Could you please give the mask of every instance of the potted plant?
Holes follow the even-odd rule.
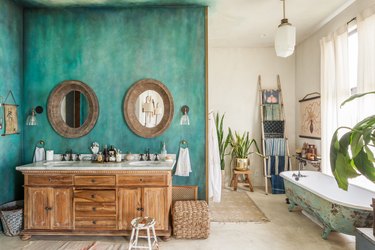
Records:
[[[330,161],[332,172],[338,184],[341,189],[347,190],[348,186],[348,179],[357,177],[357,176],[362,175],[374,183],[375,183],[375,159],[374,155],[375,141],[375,115],[372,115],[357,123],[353,128],[347,127],[339,127],[333,135],[330,147]],[[345,103],[369,94],[375,94],[375,90],[367,93],[357,94],[344,101],[341,105],[342,107]],[[375,197],[372,200],[372,205],[374,209],[374,229],[373,233],[375,236]],[[343,129],[349,130],[344,135],[338,138],[338,132]]]
[[[260,152],[257,143],[254,139],[250,139],[249,134],[249,132],[245,132],[241,135],[235,131],[234,135],[229,127],[229,132],[228,136],[229,138],[229,142],[231,146],[231,152],[232,160],[236,158],[236,164],[235,169],[240,171],[247,170],[248,168],[248,156],[253,153],[260,155]],[[252,151],[251,150],[251,145],[255,145],[256,152]]]

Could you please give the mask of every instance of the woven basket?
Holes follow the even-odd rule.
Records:
[[[13,202],[6,203],[0,206],[0,217],[5,235],[10,236],[14,236],[19,235],[22,230],[23,224],[23,201],[11,201]]]
[[[207,203],[204,201],[176,201],[173,207],[173,211],[172,215],[173,219],[173,233],[176,238],[193,239],[208,238],[210,229],[210,221],[208,207]]]

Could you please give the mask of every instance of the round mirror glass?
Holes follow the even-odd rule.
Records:
[[[78,128],[82,126],[86,120],[88,116],[89,111],[89,107],[88,102],[86,97],[82,92],[74,90],[75,91],[71,91],[64,96],[61,103],[60,108],[61,106],[61,115],[63,120],[69,127],[74,128]]]
[[[150,128],[156,127],[159,124],[164,113],[164,106],[162,98],[159,93],[153,90],[147,90],[140,94],[136,100],[135,111],[136,116],[139,122],[144,126]]]

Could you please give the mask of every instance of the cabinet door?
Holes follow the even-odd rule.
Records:
[[[71,229],[72,227],[72,188],[54,188],[51,190],[53,194],[52,201],[52,211],[51,209],[52,217],[52,228],[55,229]]]
[[[50,219],[51,217],[49,199],[50,201],[50,188],[28,187],[27,190],[28,201],[26,211],[28,215],[27,217],[29,229],[50,229]]]
[[[161,188],[153,187],[147,188],[145,187],[143,191],[143,207],[144,209],[143,216],[147,216],[155,218],[156,222],[155,229],[160,230],[168,230],[168,221],[167,198],[167,188]]]
[[[133,218],[138,217],[142,215],[142,210],[141,212],[142,206],[142,201],[141,197],[142,193],[142,189],[140,188],[120,188],[118,192],[118,200],[119,222],[119,229],[122,230],[131,230],[131,225],[130,223]]]

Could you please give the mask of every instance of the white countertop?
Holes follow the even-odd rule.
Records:
[[[16,170],[20,171],[57,170],[61,171],[62,170],[74,171],[81,170],[85,171],[86,170],[132,170],[130,171],[139,170],[153,170],[168,171],[172,170],[174,166],[176,161],[172,160],[173,161],[123,161],[118,163],[114,162],[99,163],[88,161],[52,161],[50,162],[44,161],[23,165],[16,167]]]

